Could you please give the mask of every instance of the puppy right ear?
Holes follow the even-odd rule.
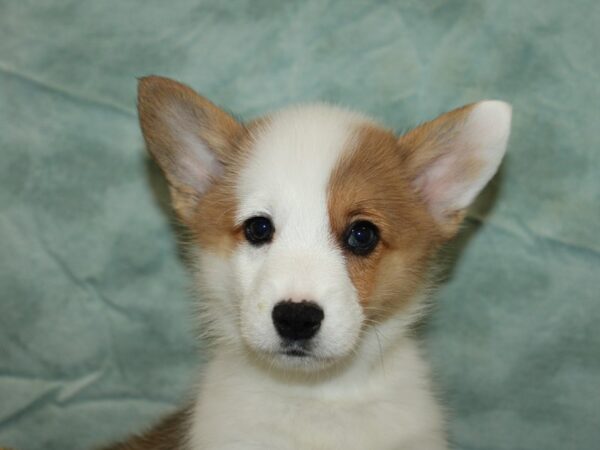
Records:
[[[225,168],[232,160],[237,141],[245,128],[231,116],[184,84],[163,77],[149,76],[140,79],[138,85],[138,111],[141,129],[149,152],[164,172],[170,187],[174,210],[184,222],[190,219],[199,200],[213,182],[223,174]]]
[[[505,153],[510,132],[512,112],[511,105],[501,101],[487,100],[465,106],[444,114],[410,131],[400,138],[399,144],[403,149],[407,164],[412,172],[412,186],[425,202],[431,214],[448,238],[456,234],[467,208],[496,172]]]

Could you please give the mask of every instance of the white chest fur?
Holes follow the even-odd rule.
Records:
[[[339,373],[311,378],[295,379],[287,378],[282,374],[264,372],[264,367],[239,354],[221,354],[208,365],[193,413],[189,450],[259,450],[335,450],[340,449],[355,450],[442,450],[446,447],[439,409],[431,395],[426,369],[412,341],[405,337],[399,344],[387,349],[385,355],[378,355],[378,350],[363,348],[364,351],[374,350],[373,358],[365,358],[361,367],[356,361]]]

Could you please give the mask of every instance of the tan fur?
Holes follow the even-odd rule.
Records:
[[[446,113],[411,130],[399,138],[398,144],[405,167],[416,177],[427,169],[429,165],[445,155],[457,145],[457,136],[462,131],[464,123],[472,112],[476,104],[470,104]],[[439,224],[444,235],[448,239],[454,236],[458,230],[460,224],[464,218],[465,211],[447,211],[445,221]],[[461,176],[465,179],[473,179],[477,177],[482,167],[482,162],[473,158],[461,161]]]
[[[209,190],[197,203],[194,214],[188,220],[187,225],[193,236],[201,247],[219,254],[228,254],[244,239],[243,224],[235,224],[235,213],[237,209],[237,200],[235,190],[235,182],[240,169],[252,146],[253,139],[268,122],[267,118],[251,121],[244,128],[244,132],[240,134],[234,148],[229,149],[228,155],[234,155],[229,158],[223,177],[215,181]]]
[[[456,140],[456,136],[461,130],[461,126],[466,120],[476,104],[470,104],[446,113],[439,116],[435,119],[424,123],[402,135],[399,139],[398,143],[402,150],[401,154],[404,161],[413,173],[417,173],[421,171],[434,160],[444,154],[446,150],[445,146]]]
[[[187,409],[181,409],[172,414],[164,419],[147,432],[139,436],[135,436],[124,442],[102,449],[105,450],[174,450],[183,448],[184,440],[187,430],[186,424],[188,420],[189,412]]]
[[[353,147],[339,163],[330,180],[328,205],[332,232],[344,249],[344,234],[348,226],[356,220],[369,220],[379,228],[381,241],[373,253],[366,256],[357,256],[346,250],[348,270],[364,307],[370,317],[394,314],[423,284],[430,261],[440,246],[456,234],[465,214],[464,210],[446,211],[443,220],[434,220],[427,207],[430,198],[419,190],[419,178],[431,165],[461,144],[458,137],[475,105],[468,105],[442,115],[419,126],[397,139],[392,132],[373,125],[366,125],[359,129],[352,143]],[[466,156],[458,154],[461,179],[476,179],[484,163],[474,158],[470,152],[463,152]]]
[[[151,76],[140,79],[138,87],[138,109],[140,124],[146,143],[147,148],[164,172],[170,186],[174,209],[185,223],[193,213],[198,203],[199,196],[192,185],[183,181],[182,168],[177,165],[176,153],[182,151],[181,136],[175,132],[166,118],[172,117],[178,120],[190,121],[181,125],[189,129],[211,148],[221,163],[227,168],[239,159],[239,143],[247,132],[245,127],[228,114],[187,86],[171,80],[160,77]]]
[[[421,283],[429,260],[435,250],[443,240],[437,225],[428,213],[424,204],[415,193],[410,183],[414,173],[406,163],[397,139],[392,132],[373,126],[363,126],[356,134],[352,149],[341,160],[332,175],[329,188],[328,208],[333,235],[339,240],[341,248],[347,227],[356,220],[369,220],[379,228],[381,241],[373,253],[366,256],[357,256],[346,250],[348,270],[364,307],[370,317],[387,315],[396,311]]]
[[[139,84],[138,108],[141,126],[148,150],[164,172],[170,187],[173,207],[178,216],[191,233],[194,240],[204,248],[220,253],[228,253],[244,238],[241,227],[236,225],[234,219],[237,203],[234,187],[236,175],[252,142],[252,138],[266,123],[267,119],[255,120],[246,125],[237,121],[230,115],[185,85],[165,78],[150,76],[141,79]],[[213,181],[208,191],[201,196],[195,191],[194,187],[182,181],[181,169],[176,162],[176,154],[181,148],[180,137],[174,133],[159,111],[176,107],[186,110],[185,116],[191,118],[194,122],[186,124],[186,128],[194,130],[198,137],[212,150],[223,165],[224,172],[221,177]]]

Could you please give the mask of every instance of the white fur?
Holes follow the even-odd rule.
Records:
[[[344,257],[331,237],[327,206],[327,185],[333,168],[345,149],[349,148],[357,125],[368,122],[366,118],[343,110],[319,105],[285,110],[272,117],[267,128],[256,136],[250,158],[239,175],[237,220],[240,224],[251,216],[262,215],[272,218],[276,230],[272,244],[259,247],[244,243],[229,258],[203,251],[198,255],[200,289],[205,295],[203,302],[204,313],[210,323],[210,333],[217,337],[214,359],[208,364],[201,383],[192,417],[192,431],[189,441],[189,450],[261,449],[436,450],[445,448],[442,422],[428,383],[428,375],[414,344],[405,332],[412,319],[410,312],[395,318],[376,328],[364,325],[364,317],[356,291],[347,272]],[[326,315],[315,340],[314,357],[303,361],[277,354],[281,342],[271,320],[272,307],[279,301],[290,298],[295,301],[310,300],[320,304]]]
[[[275,304],[286,299],[315,301],[324,311],[325,317],[315,341],[315,354],[323,359],[340,357],[350,352],[358,338],[363,317],[356,292],[347,272],[343,255],[331,238],[327,204],[327,187],[330,175],[343,150],[348,146],[353,128],[362,119],[353,113],[316,105],[308,108],[295,108],[281,112],[273,117],[266,131],[257,136],[251,158],[239,177],[238,191],[239,205],[238,218],[239,222],[258,214],[269,216],[275,226],[275,236],[272,244],[256,248],[248,244],[242,245],[233,260],[234,269],[238,275],[241,289],[241,328],[244,339],[250,347],[268,353],[279,351],[280,339],[272,323],[270,312]]]
[[[216,338],[214,357],[208,364],[199,387],[191,419],[188,450],[442,450],[446,448],[442,419],[429,385],[427,371],[407,330],[419,312],[420,299],[414,299],[413,307],[376,326],[366,321],[354,286],[347,271],[344,256],[331,235],[327,202],[327,187],[334,166],[352,142],[356,128],[370,120],[345,110],[319,105],[288,109],[271,117],[255,137],[249,156],[238,175],[236,189],[238,207],[235,212],[238,225],[255,215],[269,216],[276,227],[272,243],[258,247],[242,242],[229,257],[205,250],[197,253],[199,289],[203,294],[202,307],[208,334]],[[440,213],[466,207],[494,174],[504,153],[510,124],[510,107],[503,103],[487,101],[477,105],[449,144],[453,147],[430,167],[420,181],[433,192]],[[281,342],[272,322],[271,311],[277,302],[311,300],[324,309],[324,320],[315,339],[311,358],[295,358],[281,354]],[[201,174],[215,172],[215,164],[203,145],[184,133],[182,140],[188,143],[186,157],[194,154]],[[461,178],[461,170],[475,161],[482,167],[467,179]]]
[[[399,320],[392,320],[381,327],[379,337],[372,331],[365,335],[352,362],[347,362],[314,376],[281,371],[256,360],[248,352],[221,349],[207,369],[200,389],[192,419],[193,427],[189,449],[259,450],[337,449],[360,450],[440,450],[446,448],[440,412],[431,394],[427,371],[413,342],[407,337],[397,339],[391,338],[406,326]]]

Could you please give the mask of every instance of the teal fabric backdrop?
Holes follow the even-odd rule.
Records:
[[[457,450],[591,450],[600,448],[600,128],[600,2],[564,0],[266,1],[0,0],[0,444],[23,449],[86,449],[127,434],[175,407],[194,382],[203,357],[194,340],[187,276],[160,173],[146,158],[135,112],[136,77],[155,73],[179,79],[246,119],[290,103],[322,99],[368,112],[400,131],[444,111],[477,99],[500,98],[514,105],[514,127],[504,168],[470,213],[464,231],[446,255],[451,262],[432,315],[421,331],[441,396],[449,411],[450,439]]]

